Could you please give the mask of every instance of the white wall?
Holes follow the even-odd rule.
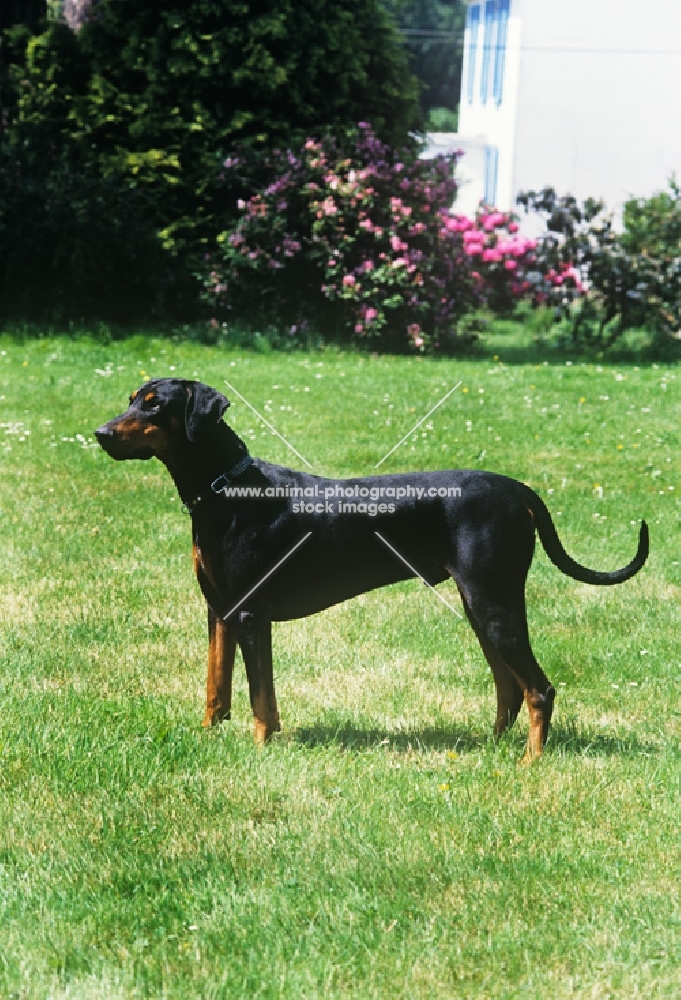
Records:
[[[569,192],[579,198],[602,197],[614,211],[631,195],[646,196],[664,187],[675,170],[681,180],[681,0],[512,0],[509,24],[503,104],[498,108],[492,100],[484,107],[479,100],[482,31],[480,36],[474,104],[469,105],[466,92],[467,62],[464,58],[460,115],[460,138],[482,145],[489,143],[499,148],[497,204],[501,209],[513,208],[517,191],[551,185],[561,194]],[[473,196],[481,187],[472,182],[460,194],[457,207],[468,212],[474,210]],[[464,162],[461,167],[475,173],[478,167]]]
[[[467,30],[464,42],[464,58],[462,70],[462,89],[459,116],[459,129],[462,139],[461,147],[466,151],[470,147],[472,155],[465,155],[458,170],[464,181],[457,197],[457,208],[466,214],[474,214],[484,189],[484,177],[477,178],[481,153],[485,145],[495,146],[499,150],[496,207],[509,209],[514,199],[513,176],[521,24],[515,10],[516,2],[512,1],[507,33],[507,43],[504,74],[503,99],[499,106],[491,97],[484,106],[480,99],[480,86],[484,32],[484,21],[479,32],[473,96],[473,102],[469,104],[467,93],[469,41]]]
[[[570,193],[581,199],[588,196],[601,197],[616,211],[630,195],[645,196],[663,187],[674,170],[681,176],[681,0],[517,0],[524,21],[518,84],[518,113],[513,173],[514,189],[538,188],[550,184],[560,193]]]

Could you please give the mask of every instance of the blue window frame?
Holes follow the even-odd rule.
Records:
[[[467,29],[469,33],[468,44],[468,56],[467,77],[466,86],[468,103],[472,104],[474,95],[474,91],[477,57],[479,33],[481,17],[481,4],[477,3],[468,7],[467,16]]]
[[[483,200],[486,205],[491,206],[496,206],[497,190],[498,160],[498,148],[494,146],[486,146],[484,151],[485,157],[485,166],[484,189]]]
[[[493,93],[494,101],[498,106],[502,103],[508,23],[510,10],[510,0],[498,0],[496,13],[497,17],[495,54],[493,82]]]
[[[480,96],[482,103],[486,104],[489,96],[490,82],[490,71],[492,59],[494,55],[494,45],[497,23],[497,0],[485,0],[484,9],[483,52],[480,85]]]

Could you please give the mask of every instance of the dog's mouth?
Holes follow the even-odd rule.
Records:
[[[108,455],[116,460],[134,459],[139,460],[147,460],[155,456],[153,449],[136,441],[127,440],[115,431],[108,423],[95,430],[94,434],[99,444]]]

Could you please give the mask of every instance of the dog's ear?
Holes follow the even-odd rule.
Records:
[[[187,438],[191,442],[195,442],[219,423],[224,413],[230,404],[227,398],[216,390],[199,382],[190,382],[186,384],[187,399],[185,411],[185,426]]]

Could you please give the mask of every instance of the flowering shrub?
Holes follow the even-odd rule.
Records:
[[[520,238],[513,217],[485,210],[473,221],[450,211],[457,187],[453,174],[457,155],[420,160],[415,150],[395,151],[381,142],[364,122],[350,138],[350,149],[344,151],[334,139],[308,139],[299,151],[274,151],[263,166],[270,179],[238,203],[241,215],[235,226],[219,235],[217,252],[209,259],[205,279],[206,294],[216,318],[237,317],[255,323],[286,324],[293,333],[308,322],[326,331],[396,349],[444,349],[455,340],[457,322],[471,309],[486,302],[495,309],[506,308],[529,288],[525,274],[533,261],[534,243]],[[226,160],[224,172],[247,178],[249,168],[243,153]],[[256,174],[264,176],[262,162]]]
[[[631,200],[624,206],[624,232],[615,230],[611,216],[606,213],[602,202],[589,198],[580,206],[572,196],[558,197],[552,188],[521,194],[517,201],[528,210],[533,210],[545,216],[547,234],[538,241],[536,269],[528,274],[534,303],[554,306],[559,317],[567,320],[573,341],[602,349],[609,347],[628,329],[646,327],[662,338],[676,334],[681,327],[681,190],[671,181],[669,192],[661,192],[648,199]]]
[[[537,241],[523,236],[519,232],[518,223],[513,215],[482,206],[473,221],[461,216],[457,217],[459,227],[463,232],[465,251],[474,269],[473,274],[482,303],[494,312],[502,314],[511,312],[516,302],[532,293],[532,285],[528,277],[537,267]]]

